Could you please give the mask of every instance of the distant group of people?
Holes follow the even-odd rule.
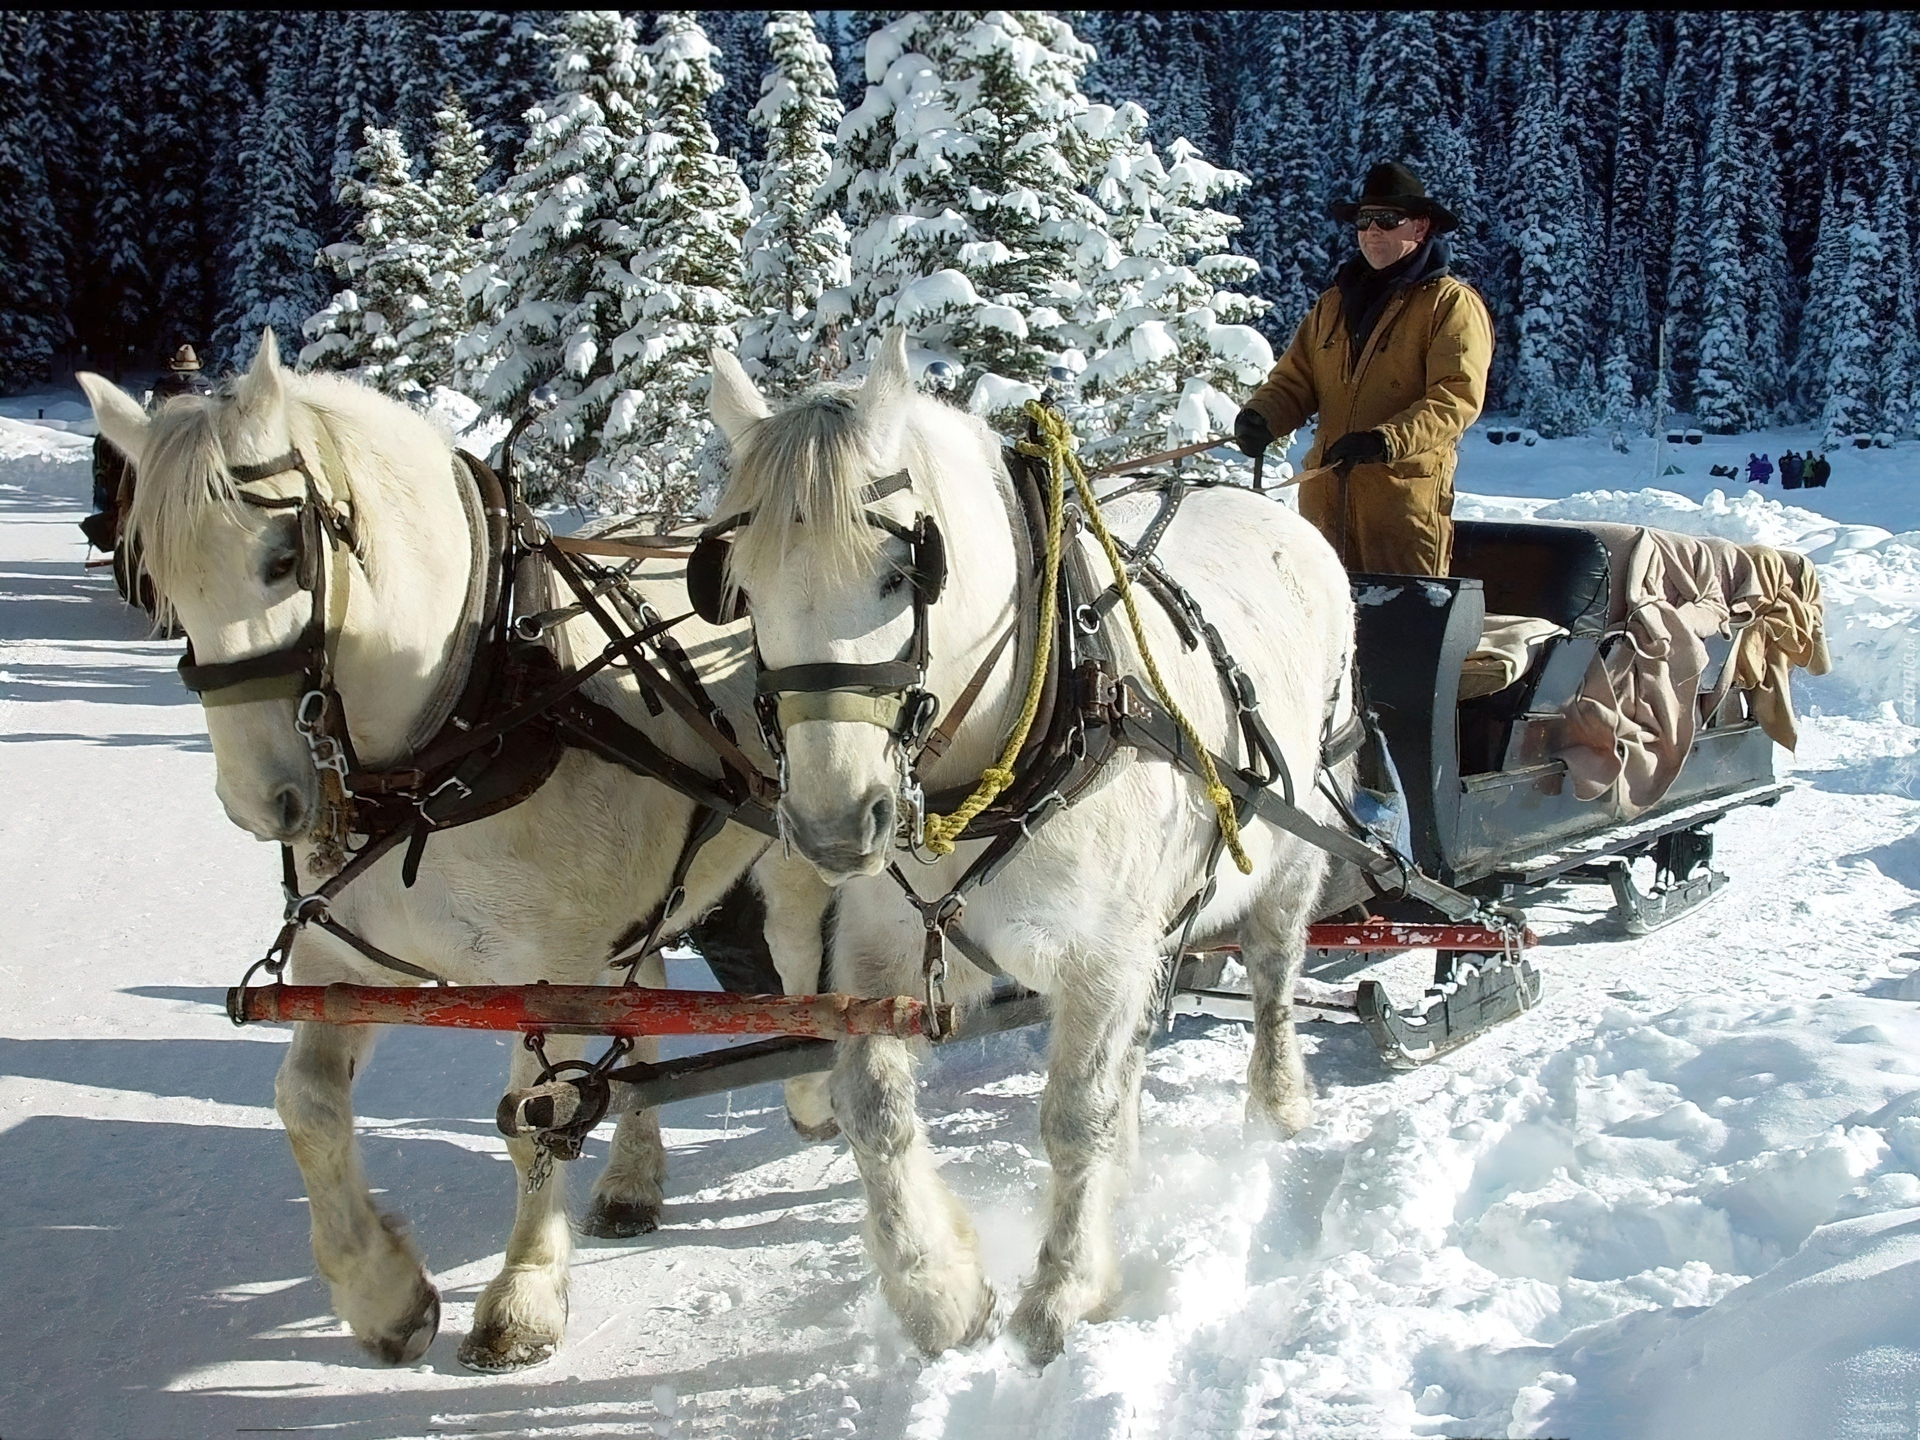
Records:
[[[1821,488],[1826,486],[1830,473],[1830,466],[1824,454],[1804,455],[1789,451],[1780,456],[1778,467],[1782,489]],[[1746,474],[1747,483],[1768,484],[1775,470],[1774,464],[1767,455],[1750,453]]]

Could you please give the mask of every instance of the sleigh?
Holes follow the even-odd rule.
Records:
[[[1621,931],[1640,936],[1703,903],[1728,882],[1712,865],[1712,825],[1738,806],[1775,803],[1790,788],[1773,774],[1773,743],[1750,713],[1746,692],[1718,686],[1734,641],[1707,636],[1709,670],[1700,723],[1680,772],[1656,804],[1625,820],[1609,801],[1578,798],[1566,761],[1550,755],[1554,729],[1607,644],[1620,642],[1609,548],[1592,526],[1467,522],[1456,525],[1455,576],[1354,575],[1358,673],[1405,806],[1410,857],[1440,887],[1483,903],[1484,917],[1465,921],[1416,896],[1387,894],[1349,867],[1325,896],[1308,938],[1310,960],[1296,1004],[1322,1017],[1345,1016],[1364,1024],[1389,1066],[1408,1068],[1451,1050],[1530,1007],[1542,992],[1524,916],[1527,904],[1571,883],[1608,885]],[[807,1074],[824,1065],[834,1037],[872,1028],[866,1012],[806,1006],[784,1020],[758,899],[745,883],[689,935],[728,993],[655,1005],[632,998],[621,1016],[599,1015],[595,1033],[761,1035],[732,1049],[606,1071],[652,1105]],[[331,1005],[278,988],[234,994],[235,1019],[450,1024],[558,1033],[584,1024],[557,993],[455,1011],[433,1000],[434,992],[334,993]],[[961,1020],[911,1001],[886,1018],[891,1033],[970,1037],[1044,1022],[1045,1002],[1013,985],[1001,985],[992,1002]],[[1164,1014],[1250,1019],[1251,998],[1219,982],[1234,951],[1227,945],[1185,951],[1171,974]],[[1487,690],[1483,649],[1489,613],[1541,622],[1507,682]],[[502,1103],[502,1126],[509,1134],[554,1127],[594,1107],[575,1097],[554,1110],[548,1084]],[[1431,984],[1413,1004],[1396,1004],[1376,972],[1381,963],[1416,950],[1435,954]],[[1652,861],[1650,888],[1635,879],[1633,861]],[[740,997],[766,994],[757,1008]]]

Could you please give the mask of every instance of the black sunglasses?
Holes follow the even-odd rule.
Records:
[[[1356,230],[1363,232],[1370,228],[1386,231],[1396,230],[1414,218],[1402,212],[1386,210],[1364,210],[1357,213],[1355,219]]]

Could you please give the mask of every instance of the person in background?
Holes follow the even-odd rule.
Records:
[[[1774,467],[1767,456],[1750,454],[1747,479],[1749,483],[1768,484]]]
[[[96,437],[93,446],[93,513],[78,523],[90,544],[103,553],[111,554],[118,543],[121,519],[131,501],[135,474],[131,463],[102,437]],[[147,397],[149,410],[178,394],[211,394],[213,387],[200,374],[201,367],[193,346],[185,343],[177,348]]]
[[[1814,456],[1811,465],[1806,474],[1804,481],[1805,486],[1809,488],[1825,488],[1831,472],[1829,463],[1823,453]]]
[[[1801,488],[1803,478],[1802,457],[1789,450],[1781,456],[1778,464],[1779,474],[1783,490]]]
[[[211,394],[214,387],[201,376],[201,366],[193,346],[189,344],[180,345],[169,360],[167,368],[156,380],[151,392],[152,403],[157,404],[176,395],[187,394]]]
[[[1407,166],[1389,161],[1369,170],[1358,201],[1330,205],[1331,217],[1356,229],[1357,249],[1297,329],[1290,345],[1235,419],[1235,442],[1251,457],[1316,414],[1319,423],[1303,469],[1335,468],[1333,474],[1311,475],[1300,486],[1300,510],[1327,538],[1348,568],[1368,572],[1442,576],[1449,572],[1452,544],[1453,479],[1459,438],[1482,411],[1494,340],[1488,308],[1477,292],[1451,274],[1444,235],[1457,227],[1457,217],[1427,195],[1419,178]]]

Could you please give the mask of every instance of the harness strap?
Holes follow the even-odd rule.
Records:
[[[756,685],[757,693],[764,695],[800,694],[814,692],[855,690],[902,691],[918,683],[920,670],[910,661],[895,660],[868,664],[833,662],[809,663],[761,671]]]
[[[939,725],[929,734],[911,768],[917,778],[925,763],[938,761],[950,746],[960,726],[976,703],[998,661],[1014,638],[1019,627],[1017,617],[1001,634]]]
[[[723,830],[728,817],[724,811],[696,806],[664,895],[645,921],[640,941],[623,947],[617,945],[607,962],[608,968],[623,967],[628,969],[627,985],[635,983],[638,965],[663,946],[661,934],[669,917],[686,902],[685,883],[695,860],[703,848]]]
[[[766,804],[779,793],[777,783],[766,776],[735,742],[719,730],[710,719],[641,653],[638,638],[613,639],[598,660],[609,663],[615,654],[623,654],[637,679],[651,686],[700,739],[717,753],[723,765],[736,770],[751,799]],[[563,552],[552,549],[550,540],[541,547],[590,617],[610,636],[620,637],[620,630]]]

